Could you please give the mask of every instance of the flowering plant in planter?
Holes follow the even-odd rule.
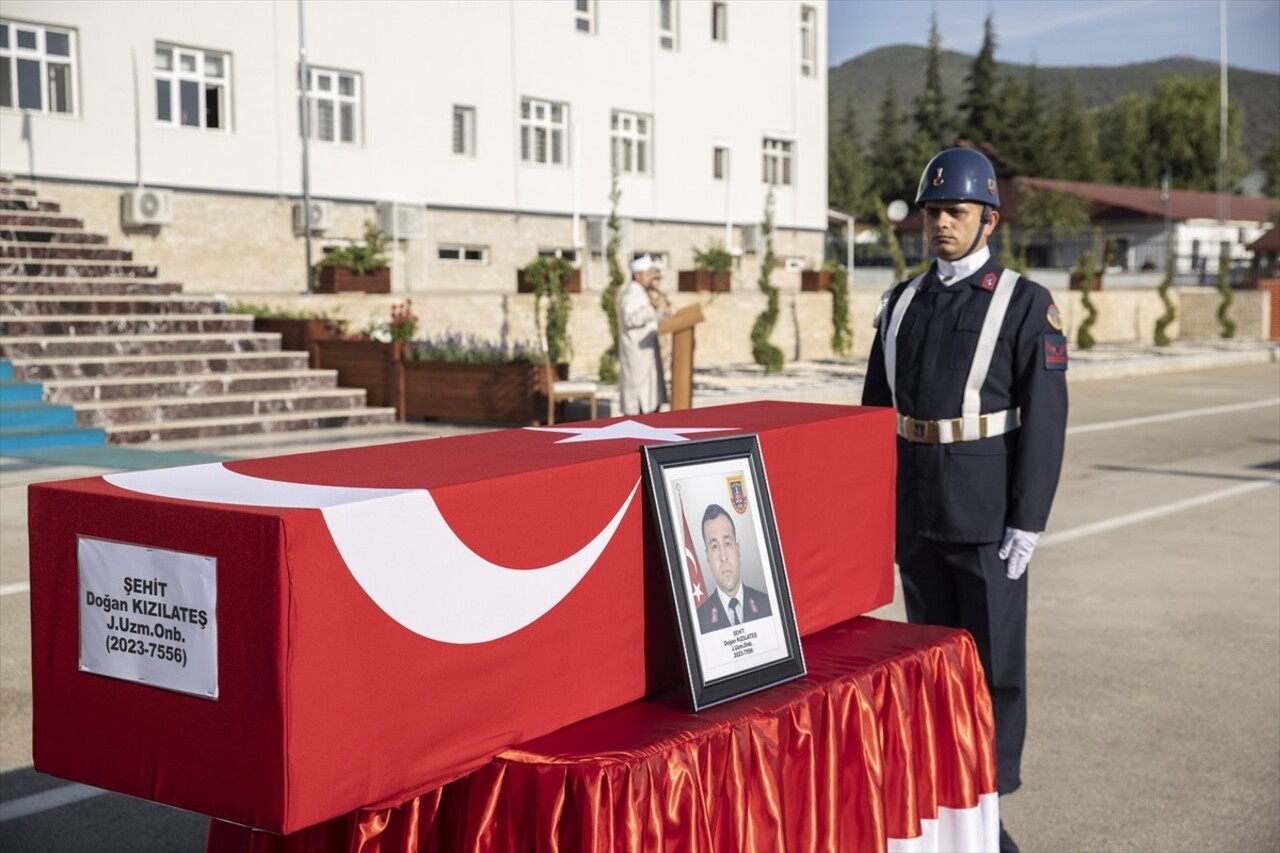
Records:
[[[520,342],[504,343],[484,339],[474,334],[447,333],[442,335],[413,342],[405,351],[405,359],[415,361],[435,361],[455,363],[486,364],[527,363],[531,364],[542,363],[544,353],[537,344]]]
[[[389,332],[393,341],[408,342],[413,340],[416,335],[420,318],[413,309],[412,299],[406,298],[404,302],[393,304],[391,311],[391,319],[389,325]]]
[[[365,325],[352,339],[388,343],[396,342],[405,343],[412,341],[416,336],[420,318],[413,308],[412,299],[407,298],[402,302],[393,304],[390,311],[390,319],[386,321],[373,321]]]

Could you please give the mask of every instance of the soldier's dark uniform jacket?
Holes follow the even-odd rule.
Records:
[[[1067,410],[1066,341],[1052,296],[1043,286],[1019,276],[981,390],[981,413],[1017,408],[1021,426],[998,436],[944,444],[898,441],[899,465],[897,504],[899,533],[940,541],[962,543],[999,542],[1006,526],[1028,531],[1044,531],[1058,482],[1063,454]],[[903,316],[896,338],[896,392],[898,413],[922,420],[940,420],[960,417],[965,383],[1001,267],[992,259],[974,274],[947,287],[938,280],[936,263],[925,276]],[[865,405],[895,406],[885,371],[883,336],[896,305],[910,281],[897,284],[877,314],[877,329],[861,399]]]

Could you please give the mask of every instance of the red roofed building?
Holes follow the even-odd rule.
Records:
[[[1269,220],[1280,205],[1275,199],[1229,195],[1223,198],[1223,222],[1219,223],[1219,196],[1213,192],[1172,190],[1168,195],[1168,211],[1159,188],[1144,188],[1029,177],[1020,177],[1001,182],[1002,218],[1000,232],[1018,231],[1020,244],[1025,237],[1027,257],[1032,267],[1070,268],[1081,252],[1093,242],[1093,234],[1054,235],[1047,231],[1019,232],[1018,209],[1020,200],[1033,191],[1057,191],[1088,201],[1091,229],[1099,229],[1102,241],[1116,249],[1113,266],[1127,271],[1164,268],[1166,249],[1166,215],[1176,257],[1176,272],[1216,274],[1221,244],[1227,244],[1234,266],[1245,266],[1253,255],[1249,245],[1270,228]],[[902,231],[919,232],[923,223],[916,213],[899,225]]]

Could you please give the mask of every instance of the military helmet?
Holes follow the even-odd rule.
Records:
[[[921,175],[916,198],[916,205],[920,206],[929,201],[969,201],[998,208],[1000,204],[995,170],[986,156],[974,149],[957,147],[944,150],[933,157]]]

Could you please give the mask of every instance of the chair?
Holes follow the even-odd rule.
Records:
[[[556,366],[544,355],[543,370],[543,386],[546,392],[548,408],[546,422],[549,426],[555,423],[556,404],[566,400],[585,399],[590,400],[590,416],[593,421],[597,416],[597,398],[598,388],[597,383],[590,381],[572,381],[559,379],[556,372]]]

